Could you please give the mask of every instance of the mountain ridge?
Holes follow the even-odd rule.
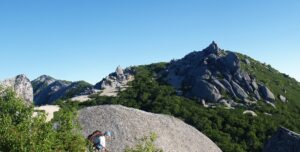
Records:
[[[134,66],[124,69],[119,67],[112,73],[98,83],[99,92],[93,92],[81,93],[86,89],[64,96],[66,86],[58,95],[64,102],[58,104],[77,105],[81,107],[102,105],[103,104],[120,104],[126,106],[144,110],[150,112],[167,114],[178,117],[207,135],[224,151],[262,151],[263,145],[276,130],[280,125],[296,132],[300,132],[300,106],[299,102],[300,96],[300,87],[299,82],[285,74],[281,73],[270,66],[262,63],[248,56],[235,52],[227,51],[219,48],[214,41],[208,47],[200,51],[191,52],[181,59],[173,60],[168,63],[159,63],[147,65]],[[82,94],[88,98],[81,102],[71,101],[66,99]],[[104,96],[102,91],[107,88],[113,89],[112,94]],[[132,76],[132,82],[127,79]],[[72,83],[61,81],[58,85],[62,83]],[[96,86],[91,86],[94,90]],[[74,85],[75,90],[78,88]]]

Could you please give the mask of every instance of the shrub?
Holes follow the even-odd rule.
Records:
[[[0,102],[0,151],[9,151],[13,152],[26,151],[83,151],[86,149],[86,142],[84,138],[77,132],[78,125],[74,121],[75,116],[73,111],[71,109],[58,112],[55,122],[60,124],[60,129],[53,129],[54,122],[45,122],[46,118],[45,114],[41,113],[34,117],[33,116],[34,111],[34,107],[30,105],[25,105],[24,101],[16,97],[15,93],[10,90],[4,90],[6,91],[1,91]]]
[[[138,144],[133,148],[127,148],[126,147],[125,152],[163,152],[162,150],[155,147],[154,142],[157,138],[157,135],[154,133],[152,133],[149,137],[145,137],[141,139],[140,138],[140,143]]]

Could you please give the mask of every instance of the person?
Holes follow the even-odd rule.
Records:
[[[110,141],[111,139],[112,134],[111,132],[107,132],[103,133],[100,131],[97,130],[87,138],[94,144],[95,151],[100,152],[106,152],[110,151],[106,148],[106,141]]]

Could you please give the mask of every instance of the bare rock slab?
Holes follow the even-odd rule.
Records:
[[[113,140],[109,143],[107,148],[114,152],[123,152],[127,145],[131,147],[136,145],[138,140],[144,136],[149,136],[153,132],[158,135],[155,145],[166,152],[221,152],[217,145],[210,140],[210,139],[193,127],[176,118],[166,115],[154,114],[131,108],[120,106],[106,105],[104,106],[98,106],[85,108],[79,111],[79,121],[83,128],[83,135],[87,137],[91,133],[96,130],[105,131],[112,131],[113,135]]]

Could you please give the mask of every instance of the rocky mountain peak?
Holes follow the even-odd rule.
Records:
[[[21,75],[17,75],[16,78],[17,79],[21,80],[25,79],[29,80],[25,74],[19,74]]]
[[[44,82],[42,83],[47,83],[48,85],[56,81],[57,80],[52,77],[47,75],[42,75],[40,76],[34,80],[33,79],[33,83],[36,82],[40,82],[38,83]]]
[[[4,88],[10,88],[14,91],[16,92],[17,96],[24,99],[28,104],[32,104],[33,100],[33,88],[29,79],[23,74],[21,74],[9,79],[7,79],[1,82],[0,83]]]
[[[258,82],[245,71],[241,67],[241,62],[237,53],[220,49],[217,44],[213,41],[208,47],[201,51],[193,52],[178,60],[173,61],[169,64],[164,73],[165,81],[172,85],[178,92],[182,92],[182,95],[194,99],[201,101],[206,100],[208,103],[219,104],[219,103],[234,106],[243,106],[254,103],[262,98],[269,102],[274,102],[275,100],[274,96],[271,91],[264,85],[258,87]],[[237,104],[233,102],[238,100],[245,103],[242,105]],[[229,96],[230,94],[230,98],[224,98]]]
[[[220,49],[215,41],[212,41],[212,42],[208,47],[203,50],[205,53],[206,54],[215,54],[221,51],[221,49]]]
[[[110,74],[105,78],[101,81],[99,82],[95,85],[95,89],[101,90],[102,91],[101,95],[110,96],[116,96],[119,91],[122,90],[126,89],[128,87],[127,84],[132,81],[134,80],[134,76],[133,71],[131,68],[122,69],[121,66],[118,66],[115,72]]]
[[[119,65],[116,69],[116,71],[115,71],[117,75],[123,75],[124,73],[124,71],[122,67],[120,66]]]

